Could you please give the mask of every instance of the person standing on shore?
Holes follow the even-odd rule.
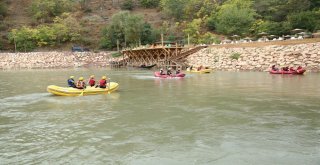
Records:
[[[74,80],[74,76],[70,76],[70,78],[66,81],[68,82],[68,86],[71,87],[76,88],[75,81]]]
[[[88,83],[91,87],[95,86],[95,82],[94,75],[91,75],[89,80]]]

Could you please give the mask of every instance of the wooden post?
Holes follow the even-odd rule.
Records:
[[[163,33],[161,33],[161,40],[162,48],[164,46],[163,37]]]
[[[119,52],[119,40],[117,38],[117,52]]]
[[[178,46],[176,41],[176,52],[175,56],[177,57],[178,53],[177,50]]]

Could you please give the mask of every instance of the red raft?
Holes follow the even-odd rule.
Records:
[[[272,70],[269,71],[270,74],[287,74],[300,75],[305,74],[303,73],[307,70],[303,69],[297,69],[299,70],[291,71],[286,71],[280,70],[276,71]]]
[[[154,72],[154,76],[156,77],[165,78],[178,78],[185,77],[185,74],[183,73],[176,74],[174,75],[175,74],[169,75],[161,75],[160,72]]]

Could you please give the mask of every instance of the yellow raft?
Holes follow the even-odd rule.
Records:
[[[61,87],[54,85],[50,85],[47,87],[47,91],[55,95],[62,96],[81,96],[90,95],[103,94],[107,94],[117,90],[119,86],[119,84],[115,82],[106,83],[108,84],[108,87],[106,88],[100,88],[90,87],[90,86],[83,90],[84,89],[78,89],[70,87]]]
[[[202,69],[198,71],[199,70],[193,70],[195,69],[190,70],[188,67],[187,72],[196,73],[205,74],[203,73],[208,73],[212,72],[212,69]]]

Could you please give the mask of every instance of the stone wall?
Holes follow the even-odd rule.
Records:
[[[71,52],[33,52],[29,53],[0,53],[0,69],[24,69],[47,68],[67,68],[80,67],[93,66],[102,67],[108,65],[111,60],[111,54],[106,52],[95,53],[91,52],[79,52],[75,53]]]
[[[246,47],[238,48],[212,47],[207,48],[200,51],[188,57],[187,61],[189,65],[198,66],[202,65],[204,66],[208,66],[217,70],[226,70],[231,71],[242,70],[265,71],[269,70],[272,65],[277,65],[277,67],[291,66],[296,67],[300,65],[303,67],[306,67],[307,71],[312,71],[316,72],[320,71],[320,42],[316,43],[312,43],[295,45],[285,45],[287,46],[276,45],[261,47]],[[237,55],[240,58],[235,59]]]

